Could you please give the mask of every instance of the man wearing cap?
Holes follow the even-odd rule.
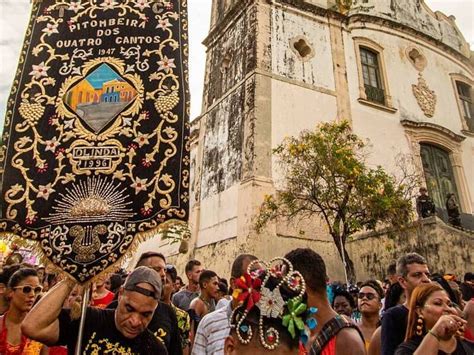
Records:
[[[167,350],[153,335],[147,328],[160,299],[162,286],[160,275],[154,270],[147,267],[138,267],[129,275],[119,293],[118,306],[116,310],[107,310],[87,308],[81,354],[104,353],[149,354],[167,354]],[[22,323],[22,331],[24,335],[48,345],[67,345],[69,354],[74,354],[75,346],[77,341],[80,319],[71,319],[71,314],[66,310],[62,310],[62,305],[75,285],[74,281],[68,279],[60,283],[47,293],[41,300],[30,312]]]

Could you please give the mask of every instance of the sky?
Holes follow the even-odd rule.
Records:
[[[0,128],[3,124],[6,103],[17,66],[17,62],[29,16],[29,0],[0,0]],[[205,47],[201,44],[207,34],[210,24],[210,10],[212,0],[188,0],[189,12],[189,22],[190,56],[189,61],[191,104],[191,119],[197,117],[201,112],[202,95],[205,64]],[[438,10],[443,12],[447,15],[454,15],[458,26],[474,51],[474,0],[425,0],[432,10]]]

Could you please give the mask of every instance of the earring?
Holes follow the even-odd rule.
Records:
[[[419,315],[417,319],[416,334],[416,335],[421,336],[423,333],[424,323],[424,319],[422,315]]]

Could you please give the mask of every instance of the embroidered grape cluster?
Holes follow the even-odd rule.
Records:
[[[163,96],[160,96],[155,102],[155,107],[159,113],[162,113],[170,111],[178,105],[179,101],[180,100],[177,92],[172,92],[171,94]]]
[[[36,123],[42,116],[44,112],[45,108],[41,104],[37,103],[30,103],[26,101],[24,101],[20,104],[19,111],[20,115],[25,119],[31,123]]]

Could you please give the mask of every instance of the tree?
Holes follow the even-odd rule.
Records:
[[[345,266],[346,278],[351,281],[355,281],[354,265],[346,250],[346,241],[355,233],[362,230],[375,230],[378,225],[402,227],[412,221],[413,211],[410,189],[414,187],[406,183],[406,178],[398,179],[386,173],[382,167],[371,168],[366,165],[366,143],[353,133],[348,122],[334,123],[321,123],[315,131],[304,131],[297,137],[286,138],[273,152],[278,157],[283,177],[283,188],[273,195],[266,196],[255,222],[256,231],[260,233],[268,222],[282,218],[288,220],[320,217],[326,225]]]

